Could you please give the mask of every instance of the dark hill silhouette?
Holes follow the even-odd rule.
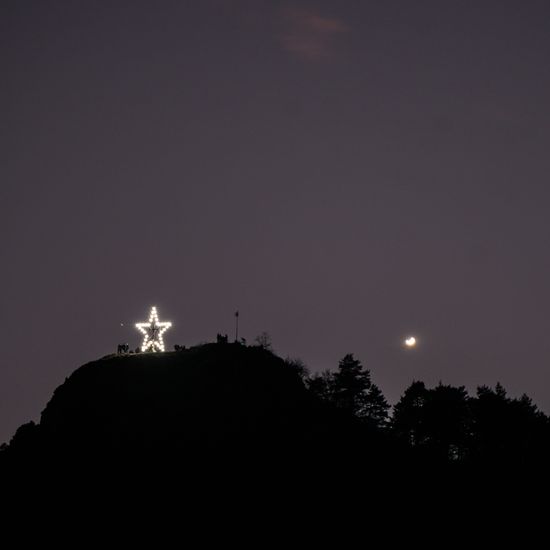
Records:
[[[208,344],[176,352],[120,355],[108,356],[80,367],[56,390],[41,416],[39,424],[28,423],[18,430],[2,458],[7,467],[24,464],[56,467],[87,463],[93,464],[95,469],[121,463],[134,465],[161,463],[163,468],[181,468],[183,464],[201,468],[213,464],[249,469],[276,463],[278,468],[298,469],[305,463],[336,464],[341,457],[355,456],[366,464],[387,465],[391,456],[397,456],[387,436],[323,402],[305,387],[298,373],[279,357],[261,347],[236,344]]]
[[[286,498],[298,488],[309,502],[322,502],[329,494],[334,503],[351,503],[360,495],[368,496],[369,505],[385,509],[396,495],[405,496],[397,513],[410,513],[409,495],[420,495],[434,503],[457,501],[472,491],[497,501],[512,490],[540,489],[547,480],[549,452],[548,420],[527,398],[509,399],[502,388],[479,388],[477,397],[469,397],[463,388],[442,386],[430,389],[415,381],[397,404],[392,418],[387,418],[387,404],[365,369],[349,354],[340,363],[338,373],[304,378],[303,364],[284,360],[262,347],[220,342],[167,353],[111,355],[85,365],[73,372],[55,391],[38,424],[28,423],[19,428],[7,448],[0,452],[0,484],[16,486],[16,494],[39,490],[48,494],[64,493],[66,503],[81,502],[93,495],[101,501],[116,488],[121,500],[142,502],[147,494],[151,503],[174,494],[205,498],[210,494],[235,496],[247,488],[249,502],[264,502],[272,493]]]

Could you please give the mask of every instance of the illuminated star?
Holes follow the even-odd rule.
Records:
[[[163,334],[172,326],[172,322],[159,322],[156,307],[152,307],[151,310],[148,322],[138,323],[134,326],[145,336],[140,351],[145,352],[149,350],[153,352],[165,350],[163,339]]]

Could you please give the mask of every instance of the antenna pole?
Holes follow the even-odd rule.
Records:
[[[236,342],[238,342],[238,338],[239,320],[239,312],[238,309],[235,313],[236,324],[235,341]]]

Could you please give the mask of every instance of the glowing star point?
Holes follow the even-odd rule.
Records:
[[[142,352],[150,351],[152,352],[161,351],[165,351],[165,348],[163,338],[163,334],[172,326],[172,322],[159,322],[157,310],[154,305],[151,309],[148,322],[136,323],[136,328],[142,333],[144,337],[141,349]]]

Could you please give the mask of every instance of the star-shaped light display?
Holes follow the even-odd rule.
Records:
[[[149,350],[153,352],[165,350],[163,338],[163,334],[172,326],[172,322],[159,322],[156,307],[152,307],[151,310],[148,322],[138,323],[134,326],[145,336],[140,351],[145,352]]]

